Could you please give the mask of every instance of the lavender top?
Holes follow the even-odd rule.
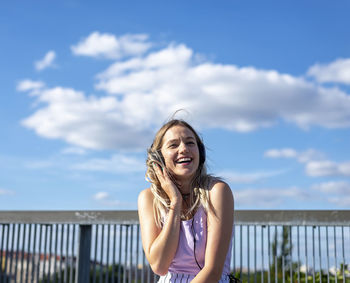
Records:
[[[196,274],[201,270],[196,263],[195,256],[200,266],[203,268],[205,263],[205,252],[207,240],[207,216],[204,208],[200,206],[192,219],[183,221],[181,221],[180,231],[178,247],[174,258],[169,268],[169,272],[175,273]],[[223,270],[223,274],[230,274],[230,263],[231,255],[232,237],[226,258]],[[195,255],[194,257],[194,236],[196,240]],[[193,230],[192,227],[192,222],[193,224]]]

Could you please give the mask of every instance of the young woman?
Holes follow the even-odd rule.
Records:
[[[140,194],[138,200],[138,207],[143,247],[147,259],[155,273],[161,276],[158,282],[197,282],[204,283],[231,282],[228,275],[231,255],[231,239],[232,235],[234,202],[230,187],[218,178],[206,174],[205,157],[205,146],[195,131],[186,121],[173,119],[160,128],[148,152],[146,175],[151,184],[150,188],[143,190]]]

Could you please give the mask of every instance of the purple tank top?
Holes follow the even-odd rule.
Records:
[[[174,258],[169,268],[169,272],[175,273],[196,274],[200,271],[198,264],[203,268],[205,263],[205,253],[207,238],[207,216],[204,208],[200,206],[192,219],[188,220],[181,221],[178,247]],[[231,239],[230,246],[227,254],[223,270],[223,274],[230,274],[230,263],[231,255],[232,237]],[[195,245],[195,255],[194,252],[194,236],[196,240]]]

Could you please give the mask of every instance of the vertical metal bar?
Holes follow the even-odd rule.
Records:
[[[261,269],[261,283],[264,283],[264,228],[266,227],[262,225],[261,228],[261,262],[262,260]]]
[[[97,251],[98,235],[99,226],[97,223],[95,226],[95,241],[94,245],[95,243],[94,254],[94,258],[93,275],[93,283],[97,282],[96,281],[96,272],[97,256]]]
[[[330,281],[329,268],[329,245],[328,230],[328,228],[330,227],[326,226],[326,244],[327,260],[327,283],[331,282]]]
[[[109,277],[109,258],[110,242],[110,226],[112,225],[108,224],[107,225],[108,228],[107,233],[107,252],[106,257],[107,255],[106,264],[107,269],[106,272],[105,283],[108,283]]]
[[[243,225],[239,225],[240,229],[240,273],[239,277],[242,281],[242,268],[243,262],[242,264],[243,258],[242,260],[243,256],[243,246],[242,241],[243,241],[242,237],[243,239],[242,233],[243,235]]]
[[[322,282],[322,264],[321,249],[321,239],[320,234],[321,234],[320,230],[320,226],[318,226],[318,240],[319,256],[319,270],[320,278],[320,282]]]
[[[1,230],[2,230],[1,235],[1,244],[0,253],[1,251],[0,258],[0,281],[1,279],[1,275],[3,263],[2,264],[3,257],[3,253],[4,241],[5,225],[6,224],[0,224]],[[4,274],[5,275],[6,271]]]
[[[111,282],[115,283],[115,269],[116,263],[115,259],[116,247],[116,224],[114,224],[113,227],[114,228],[113,231],[113,256],[112,263],[113,261],[112,266],[112,277]]]
[[[271,276],[270,272],[271,266],[270,267],[271,263],[271,252],[270,237],[270,225],[268,225],[268,232],[267,230],[268,234],[268,283],[272,282],[271,281],[271,277],[269,276]]]
[[[12,234],[11,249],[10,266],[9,273],[11,277],[13,277],[12,270],[13,263],[14,251],[15,234],[15,232],[16,224],[13,224],[12,227]]]
[[[135,281],[137,282],[139,281],[138,274],[139,258],[139,249],[140,237],[139,239],[140,235],[139,234],[140,226],[141,225],[137,224],[137,228],[136,233],[137,233],[136,238],[137,239],[136,246],[136,255],[135,272]]]
[[[297,227],[297,248],[298,264],[298,283],[300,283],[300,237],[299,224]]]
[[[58,224],[55,224],[55,246],[54,250],[55,248],[54,255],[54,283],[56,283],[58,278],[57,273],[57,258],[58,252],[57,254],[58,248],[58,229],[59,231],[58,226],[59,228]]]
[[[73,231],[72,235],[71,246],[71,254],[70,271],[70,277],[69,282],[72,283],[73,283],[74,273],[74,256],[75,240],[75,233],[76,227],[74,223],[72,226],[72,231]]]
[[[37,224],[34,224],[34,234],[33,245],[32,262],[32,266],[31,279],[31,283],[35,282],[34,281],[35,271],[35,264],[36,250],[36,246],[37,236],[36,238],[37,230]]]
[[[342,250],[343,262],[343,266],[342,270],[343,274],[343,283],[345,283],[345,258],[344,243],[344,226],[341,226],[342,236]]]
[[[44,244],[44,248],[43,265],[43,275],[42,277],[44,282],[46,281],[45,279],[46,273],[45,275],[46,271],[46,265],[47,249],[47,242],[48,226],[46,225],[44,225],[45,231]]]
[[[125,251],[124,260],[124,268],[123,279],[123,283],[126,283],[127,279],[126,281],[126,273],[127,275],[126,270],[128,265],[127,264],[127,255],[128,239],[128,235],[129,225],[126,225],[126,229],[125,242],[124,253]]]
[[[2,224],[2,236],[1,241],[0,258],[1,256],[0,265],[0,281],[6,282],[6,274],[7,276],[6,267],[6,255],[7,251],[6,247],[6,243],[5,239],[7,239],[5,231],[6,229],[8,232],[8,224]],[[3,267],[4,269],[4,273],[2,273],[3,271]],[[5,258],[4,256],[5,253]]]
[[[118,283],[122,282],[121,281],[121,262],[122,246],[122,233],[123,225],[120,224],[119,227],[119,250],[118,267]]]
[[[143,250],[142,253],[142,270],[141,283],[144,283],[145,271],[145,254]]]
[[[68,271],[69,273],[68,266],[69,249],[69,244],[70,230],[70,226],[68,223],[66,226],[66,239],[65,262],[64,280],[65,283],[69,282],[68,281]]]
[[[7,281],[6,278],[7,277],[11,274],[8,273],[8,267],[7,269],[8,261],[9,246],[10,230],[10,224],[6,225],[7,228],[6,243],[5,259],[4,266],[4,282]],[[0,267],[0,273],[1,271],[1,265]],[[1,256],[3,256],[2,254]]]
[[[289,246],[290,260],[289,264],[290,272],[290,282],[293,282],[293,252],[292,254],[293,246],[292,230],[292,226],[289,226],[289,232],[290,248]]]
[[[42,224],[39,224],[39,234],[38,251],[38,256],[37,271],[36,275],[37,279],[37,282],[39,282],[40,276],[40,271],[41,255],[42,238]]]
[[[102,235],[101,239],[100,254],[100,267],[99,282],[102,283],[103,281],[103,269],[104,271],[103,265],[104,249],[104,234],[105,226],[106,225],[102,224]]]
[[[234,236],[233,241],[233,271],[235,275],[236,273],[236,229],[237,231],[236,226],[234,223],[233,235],[234,233],[233,238]]]
[[[285,283],[285,257],[282,253],[282,259],[281,257],[282,261],[282,279],[283,283]]]
[[[33,253],[30,252],[31,236],[32,230],[32,224],[28,224],[29,226],[28,236],[27,249],[27,255],[26,272],[26,277],[25,281],[26,283],[28,282],[29,272],[29,267],[30,257],[33,256]]]
[[[251,226],[247,225],[247,258],[248,274],[248,282],[250,282],[250,234],[249,236],[250,232],[250,227]]]
[[[25,256],[24,251],[26,235],[26,226],[28,225],[24,224],[22,225],[24,225],[22,241],[22,245],[21,260],[21,269],[20,278],[20,282],[23,282],[24,264],[24,258]]]
[[[275,246],[276,244],[275,248],[275,252],[274,256],[275,264],[274,269],[275,267],[275,283],[279,282],[278,281],[278,275],[277,264],[278,266],[277,257],[277,246],[278,248],[277,239],[277,225],[275,225]]]
[[[334,233],[333,237],[334,235],[334,248],[335,264],[335,283],[337,283],[337,256],[336,241],[336,226],[333,226]]]
[[[130,262],[129,267],[129,282],[132,282],[132,273],[133,259],[132,261],[133,253],[133,225],[130,225],[130,254],[129,258]]]
[[[20,238],[22,227],[22,225],[20,224],[18,224],[17,234],[15,235],[17,235],[16,240],[17,240],[16,247],[16,252],[15,269],[15,273],[14,278],[15,282],[17,282],[18,266],[18,260],[19,246]]]
[[[315,276],[315,243],[314,239],[315,239],[314,231],[316,227],[317,226],[312,226],[312,251],[313,255],[312,253],[313,261],[313,283],[315,283],[316,279]]]
[[[306,267],[305,280],[306,283],[308,283],[308,260],[307,245],[307,227],[305,224],[304,228],[305,236],[304,234],[305,242],[305,254],[306,264],[305,262]]]
[[[75,276],[76,280],[76,283],[85,283],[90,281],[89,274],[90,276],[90,260],[91,248],[92,230],[92,226],[90,225],[79,225],[78,247],[77,262],[77,270]]]
[[[257,273],[256,275],[257,271],[257,253],[256,236],[256,225],[254,225],[254,283],[258,282],[257,281]]]
[[[147,266],[148,270],[147,283],[150,283],[151,281],[151,275],[152,271],[150,265],[148,264]]]
[[[60,283],[62,283],[63,277],[62,267],[63,263],[63,250],[64,234],[64,224],[61,224],[61,228],[60,243],[60,260],[59,273]]]
[[[50,231],[49,246],[49,251],[48,268],[48,282],[50,283],[51,281],[51,268],[52,252],[52,244],[53,238],[52,236],[53,225],[49,225],[48,227]]]

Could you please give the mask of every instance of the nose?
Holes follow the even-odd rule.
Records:
[[[179,152],[181,153],[188,152],[188,145],[187,147],[186,143],[182,142],[181,143],[179,146]]]

